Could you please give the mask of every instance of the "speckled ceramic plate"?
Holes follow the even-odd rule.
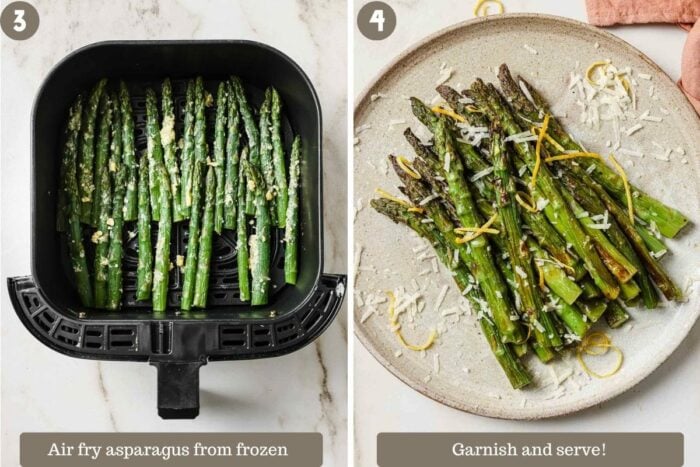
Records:
[[[700,309],[700,287],[693,287],[694,279],[700,277],[699,176],[700,120],[671,79],[639,51],[609,33],[569,19],[541,15],[519,14],[477,19],[443,30],[412,47],[387,67],[359,98],[355,111],[356,138],[354,165],[356,262],[360,259],[355,285],[364,305],[357,298],[354,312],[357,337],[382,364],[404,382],[429,397],[460,410],[493,417],[516,419],[531,419],[561,415],[587,408],[625,392],[654,371],[679,345],[697,319]],[[406,228],[394,224],[367,206],[377,186],[397,194],[397,177],[386,167],[386,154],[412,154],[401,134],[407,125],[418,131],[420,124],[413,118],[406,96],[416,96],[432,102],[442,66],[455,69],[448,83],[461,91],[477,77],[496,82],[494,68],[505,61],[514,73],[522,74],[546,96],[557,115],[567,114],[562,121],[591,151],[604,152],[613,132],[606,124],[596,130],[580,123],[576,95],[567,88],[571,71],[583,72],[589,63],[610,58],[619,68],[630,66],[637,82],[638,115],[645,110],[664,119],[660,122],[643,121],[645,127],[629,137],[623,134],[622,146],[646,154],[640,158],[619,155],[632,182],[654,196],[683,211],[695,225],[667,243],[671,252],[662,262],[689,298],[685,303],[667,303],[656,311],[630,309],[633,319],[619,330],[607,331],[624,355],[624,364],[618,373],[607,379],[590,378],[580,367],[572,354],[546,367],[533,359],[526,362],[534,374],[534,384],[524,390],[512,391],[481,335],[475,318],[467,313],[445,316],[432,310],[443,285],[451,286],[440,310],[455,309],[460,296],[444,267],[433,273],[430,259],[424,262],[416,251],[425,243]],[[421,343],[430,328],[443,329],[435,345],[425,353],[402,350],[388,324],[387,303],[366,304],[370,296],[379,302],[388,290],[403,286],[409,291],[418,286],[428,306],[412,322],[402,324],[407,340]],[[668,163],[651,156],[659,151],[656,145],[673,149]],[[593,361],[591,365],[611,366],[612,360]]]

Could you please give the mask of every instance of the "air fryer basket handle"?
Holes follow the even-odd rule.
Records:
[[[199,370],[204,362],[151,362],[158,370],[157,383],[157,403],[159,416],[164,419],[195,419],[199,413]]]

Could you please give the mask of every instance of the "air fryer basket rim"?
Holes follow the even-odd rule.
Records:
[[[41,241],[41,237],[36,230],[35,223],[35,215],[37,208],[35,179],[36,167],[36,137],[35,128],[37,112],[40,111],[40,102],[47,86],[58,72],[68,63],[77,56],[87,51],[104,47],[117,46],[171,46],[244,45],[262,49],[280,58],[289,64],[308,89],[312,97],[314,110],[318,121],[318,127],[316,137],[318,148],[318,192],[316,193],[318,209],[319,225],[313,231],[317,235],[318,263],[313,280],[314,285],[319,282],[323,273],[324,260],[323,195],[323,122],[321,105],[315,88],[308,76],[295,60],[275,47],[257,41],[241,39],[205,39],[203,40],[114,40],[100,41],[88,44],[70,52],[56,63],[49,71],[39,87],[33,102],[31,116],[30,151],[30,202],[31,216],[30,229],[31,241],[30,268],[33,281],[39,290],[43,290],[40,279],[41,274],[37,274],[36,268],[37,262],[35,255],[37,242]],[[65,308],[56,304],[50,294],[41,292],[41,297],[54,309],[59,310]],[[299,301],[297,308],[302,306],[312,297],[314,290],[313,286],[304,298]],[[208,321],[217,318],[205,317],[200,321]],[[160,318],[166,321],[172,319],[165,316]],[[151,320],[159,320],[155,316]]]

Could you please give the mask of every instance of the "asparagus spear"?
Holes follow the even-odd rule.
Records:
[[[539,175],[536,180],[537,189],[550,202],[545,208],[545,213],[558,230],[569,240],[578,256],[582,259],[586,268],[596,284],[606,297],[610,299],[616,299],[620,290],[615,280],[606,268],[597,254],[591,239],[587,235],[562,196],[558,186],[547,166],[544,164],[539,167]],[[514,119],[510,112],[501,101],[500,96],[495,89],[487,87],[480,79],[473,84],[471,89],[479,104],[492,118],[499,119],[509,135],[521,133],[522,129]],[[536,161],[535,152],[527,142],[514,144],[518,156],[522,158],[531,173],[535,171]]]
[[[572,270],[576,278],[580,278],[586,272],[581,268],[579,260],[569,252],[564,241],[541,212],[533,213],[522,211],[526,221],[530,226],[533,234],[540,244],[544,248],[558,261]],[[471,149],[457,147],[467,170],[474,174],[482,172],[490,167],[482,158]],[[437,118],[428,107],[416,98],[412,98],[411,103],[414,115],[434,132],[437,121]],[[479,179],[474,184],[484,198],[490,201],[495,201],[492,177],[488,176]],[[421,142],[408,130],[404,134],[406,138],[422,158],[430,158],[430,151],[420,150]],[[471,148],[467,143],[462,145]],[[464,111],[462,107],[457,108]]]
[[[215,202],[214,217],[213,221],[214,231],[221,235],[224,223],[225,181],[225,165],[226,161],[225,152],[227,111],[228,99],[226,87],[226,83],[223,82],[218,85],[216,104],[215,136],[213,147],[216,183]]]
[[[217,188],[216,171],[212,166],[208,166],[205,184],[205,201],[201,232],[199,238],[197,269],[195,280],[194,295],[193,306],[201,308],[206,307],[207,301],[210,269],[212,248],[212,238],[214,230]]]
[[[270,205],[269,209],[271,221],[273,225],[278,225],[276,218],[277,211],[276,204],[276,195],[275,178],[273,162],[273,147],[271,139],[272,135],[271,128],[271,117],[272,91],[269,87],[265,92],[265,98],[260,110],[260,121],[259,125],[260,131],[260,168],[262,173],[265,186],[265,196]]]
[[[187,245],[181,303],[181,309],[186,311],[191,309],[194,300],[197,268],[199,239],[200,234],[201,212],[201,207],[202,173],[204,169],[204,165],[197,161],[194,165],[192,181],[192,206],[191,206]]]
[[[126,117],[120,113],[120,103],[115,94],[113,101],[113,118],[111,136],[111,146],[109,167],[112,177],[112,184],[114,188],[114,196],[111,215],[112,223],[108,255],[109,260],[107,286],[108,291],[107,308],[113,310],[117,309],[121,306],[122,286],[123,233],[126,189],[126,163],[122,146],[124,126],[122,119]]]
[[[260,136],[258,128],[254,118],[252,109],[249,105],[241,82],[238,77],[233,76],[230,80],[235,91],[248,140],[249,154],[249,163],[256,167],[260,167]],[[246,192],[246,214],[251,216],[255,214],[254,199],[252,192],[248,190]]]
[[[593,181],[590,185],[585,185],[574,177],[569,177],[565,176],[564,180],[571,190],[577,190],[573,192],[578,198],[584,193],[592,191],[597,194],[622,229],[636,251],[651,277],[664,295],[669,300],[682,300],[683,295],[679,288],[675,285],[671,278],[654,257],[649,253],[643,240],[639,235],[633,225],[630,221],[627,213],[615,202],[609,197],[605,195],[603,187]]]
[[[93,225],[92,217],[95,185],[94,172],[95,142],[94,143],[97,114],[98,108],[107,80],[102,78],[91,91],[89,99],[87,103],[83,108],[80,143],[80,155],[78,165],[78,183],[80,207],[80,219],[82,223]]]
[[[245,208],[245,195],[247,183],[246,179],[245,170],[248,158],[248,148],[246,145],[242,150],[240,160],[237,193],[237,255],[238,281],[241,301],[250,301],[249,266],[248,236],[247,233],[247,222]]]
[[[596,248],[605,265],[621,284],[626,283],[639,271],[610,241],[606,236],[603,230],[597,227],[602,224],[591,219],[590,215],[574,198],[573,194],[566,190],[561,190],[562,195],[567,202],[578,219],[586,232],[596,243]]]
[[[630,186],[635,195],[632,200],[635,211],[639,217],[648,222],[654,221],[663,235],[667,237],[675,237],[682,228],[689,223],[688,218],[678,211],[653,198],[635,186]],[[617,173],[600,160],[591,158],[579,161],[581,165],[585,170],[591,165],[595,166],[592,176],[599,183],[621,203],[626,204],[627,200],[623,181]],[[527,100],[517,99],[513,103],[517,111],[533,121],[541,121],[539,114],[552,114],[551,110],[543,97],[522,77],[518,76],[518,82],[528,90],[534,101],[535,107]],[[548,134],[566,150],[584,151],[582,147],[567,133],[556,119],[550,118]],[[512,78],[507,67],[502,65],[499,73],[504,91],[510,96],[516,94],[520,87]]]
[[[195,112],[194,135],[194,163],[203,164],[207,162],[208,154],[208,147],[206,137],[206,123],[205,110],[207,103],[207,94],[204,88],[203,79],[198,76],[195,81]],[[192,190],[194,192],[195,181],[193,175]],[[194,193],[192,193],[192,198],[194,198]],[[190,204],[194,205],[194,201]]]
[[[147,120],[146,124],[147,142],[147,155],[149,163],[149,181],[151,212],[153,220],[158,221],[160,216],[160,208],[159,203],[161,198],[160,193],[161,186],[158,167],[164,163],[163,149],[160,136],[160,130],[156,93],[150,88],[146,90],[146,104]],[[167,190],[167,185],[162,188]]]
[[[83,111],[83,97],[79,95],[69,110],[69,118],[66,130],[66,139],[63,151],[63,158],[66,168],[65,172],[66,218],[67,238],[71,264],[75,279],[77,291],[83,306],[89,307],[93,306],[93,294],[82,236],[82,230],[80,222],[80,216],[81,202],[77,179],[77,166],[76,162],[81,129],[81,115]]]
[[[541,268],[546,284],[560,297],[570,304],[575,302],[582,292],[576,283],[561,269],[560,264],[555,261],[543,250],[537,244],[532,238],[528,237],[527,242],[528,247],[536,259],[537,266]],[[440,194],[442,203],[452,219],[457,219],[455,208],[449,200],[448,188],[444,182],[444,174],[439,167],[433,168],[423,159],[419,157],[413,160],[413,167],[432,188],[432,192]],[[476,194],[475,198],[480,212],[487,218],[491,218],[496,212],[492,204]],[[491,237],[501,253],[508,255],[507,250],[503,236],[495,235]],[[498,268],[503,272],[508,285],[515,284],[515,280],[510,280],[511,272],[497,264]],[[502,231],[502,224],[497,217],[493,225],[497,230]],[[420,145],[421,151],[428,149]],[[500,257],[496,257],[497,263]],[[515,289],[514,294],[519,292]]]
[[[587,332],[590,328],[590,322],[586,319],[584,317],[575,304],[568,304],[564,302],[558,302],[554,305],[554,309],[558,317],[562,320],[565,325],[572,333],[580,338],[584,337]]]
[[[107,304],[107,290],[108,270],[109,260],[108,256],[110,236],[110,222],[112,194],[109,171],[107,169],[100,171],[100,184],[99,215],[97,225],[97,230],[93,236],[93,242],[96,242],[94,265],[94,289],[95,307],[100,308],[105,308]]]
[[[661,256],[666,253],[668,249],[662,240],[658,238],[651,232],[645,227],[637,224],[635,224],[635,228],[637,232],[643,240],[646,245],[647,249],[654,254],[657,258]]]
[[[449,217],[448,212],[441,204],[433,200],[423,206],[426,212],[449,243],[453,249],[457,250],[460,257],[467,265],[479,283],[498,330],[505,342],[520,343],[525,339],[520,325],[510,317],[517,317],[517,313],[508,296],[508,291],[501,274],[495,266],[488,250],[488,244],[485,238],[478,237],[468,243],[459,243],[454,230],[456,226]],[[475,208],[467,187],[463,185],[464,180],[460,167],[454,167],[459,163],[459,159],[455,159],[454,164],[447,173],[449,190],[459,216],[464,218],[463,225],[471,227],[481,226],[482,222]],[[394,157],[389,158],[406,188],[406,193],[414,204],[418,204],[431,194],[420,180],[416,180],[405,174],[397,165]],[[455,154],[449,138],[445,138],[445,126],[441,124],[436,142],[443,159],[448,154]]]
[[[155,265],[153,275],[153,280],[152,303],[154,312],[163,312],[167,309],[168,287],[169,283],[171,235],[172,223],[171,194],[167,188],[171,179],[169,174],[164,165],[158,165],[156,174],[159,179],[159,185],[161,188],[159,192],[160,198],[158,204],[160,211],[155,256]]]
[[[175,116],[172,92],[172,88],[170,80],[167,77],[162,84],[162,126],[160,132],[160,138],[162,146],[164,162],[168,175],[167,183],[164,187],[170,187],[170,194],[172,222],[179,222],[185,218],[181,204],[180,197],[180,177],[176,151]]]
[[[285,260],[284,264],[285,278],[285,282],[289,284],[296,284],[298,269],[297,265],[298,233],[300,167],[301,147],[301,138],[297,135],[294,139],[290,155],[289,180],[285,226]]]
[[[194,161],[194,154],[195,140],[194,136],[195,124],[195,102],[196,98],[195,83],[192,79],[187,82],[184,122],[184,131],[182,156],[181,165],[181,192],[180,196],[185,218],[189,218],[191,203],[192,205],[192,177]]]
[[[271,220],[265,192],[265,184],[261,173],[257,168],[248,163],[245,168],[249,190],[253,189],[255,196],[255,234],[249,238],[252,285],[251,289],[251,305],[263,305],[267,304],[269,296],[270,272],[270,252],[271,248],[270,241]]]
[[[506,245],[512,268],[516,272],[515,279],[522,303],[524,313],[535,327],[535,336],[538,344],[543,347],[560,347],[562,343],[553,325],[553,321],[544,307],[537,287],[529,250],[525,244],[515,200],[516,189],[514,179],[511,175],[500,127],[494,121],[492,125],[491,138],[491,155],[493,162],[497,194],[496,198],[498,215],[504,228],[503,234],[506,240]]]
[[[420,218],[396,202],[384,199],[373,199],[370,204],[374,209],[388,217],[395,222],[405,224],[427,240],[433,246],[438,257],[445,266],[452,270],[454,279],[460,291],[469,290],[467,297],[474,309],[481,309],[484,300],[478,288],[470,286],[474,281],[466,267],[460,263],[454,265],[450,249],[437,229],[429,224],[422,223]],[[533,380],[520,361],[514,354],[510,345],[503,343],[498,331],[491,321],[482,313],[480,320],[482,330],[493,353],[511,384],[515,390],[526,386]]]
[[[111,98],[107,93],[103,93],[100,103],[99,112],[101,118],[99,125],[99,132],[94,163],[94,168],[95,190],[94,189],[95,202],[92,206],[92,225],[98,225],[101,211],[102,188],[103,172],[108,171],[108,166],[110,147],[110,134],[112,123],[113,106]]]
[[[146,151],[143,152],[140,158],[138,188],[138,217],[137,226],[138,234],[137,290],[136,297],[137,300],[146,300],[150,298],[153,284],[153,257],[151,237],[151,214],[150,210],[149,173],[149,163]]]
[[[232,230],[236,229],[237,198],[238,184],[240,135],[239,131],[240,119],[240,115],[238,111],[238,104],[234,88],[227,82],[229,96],[228,103],[226,153],[225,173],[224,196],[224,228]]]
[[[465,257],[472,272],[478,281],[491,310],[495,323],[505,342],[519,342],[523,340],[522,330],[510,318],[515,314],[512,305],[502,297],[508,296],[501,275],[493,264],[491,256],[488,251],[488,240],[481,235],[469,242],[469,248],[461,248],[465,253],[469,250]],[[460,223],[465,227],[479,227],[484,223],[477,211],[464,175],[464,168],[460,159],[456,156],[456,152],[444,118],[440,118],[437,125],[435,135],[437,152],[443,165],[450,168],[446,172],[449,192],[456,208]]]
[[[578,304],[588,319],[589,320],[594,323],[597,322],[607,309],[609,303],[611,303],[614,301],[607,301],[601,298],[591,299],[579,300]]]
[[[276,88],[272,88],[272,106],[271,110],[272,138],[273,152],[272,156],[274,168],[274,175],[276,195],[277,215],[277,224],[279,228],[284,228],[286,224],[286,215],[288,200],[287,182],[282,138],[281,119],[281,112],[282,104],[280,96]]]
[[[123,161],[126,173],[124,183],[126,184],[124,206],[124,221],[133,221],[137,219],[138,215],[138,201],[137,197],[138,171],[138,163],[136,159],[134,141],[134,126],[133,113],[128,88],[124,81],[120,82],[119,98],[122,123],[122,130],[121,135],[122,139]]]
[[[608,307],[605,315],[606,321],[609,326],[614,329],[618,328],[628,321],[631,318],[622,305],[617,301],[612,301],[608,303]]]

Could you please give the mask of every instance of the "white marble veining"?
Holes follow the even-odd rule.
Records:
[[[377,432],[393,431],[684,431],[687,441],[700,436],[700,428],[695,421],[700,413],[700,402],[691,395],[700,384],[700,372],[693,357],[700,349],[700,329],[697,325],[670,359],[648,378],[629,392],[600,406],[570,416],[532,422],[505,421],[467,414],[442,405],[420,394],[401,382],[380,365],[356,338],[354,342],[354,457],[356,466],[375,466]],[[440,29],[471,18],[475,1],[451,0],[395,0],[390,3],[397,14],[397,26],[392,36],[383,41],[368,41],[355,28],[354,41],[354,90],[355,97],[398,55],[412,44]],[[647,25],[609,28],[610,32],[620,36],[647,54],[675,80],[680,76],[680,60],[685,34],[681,29],[671,25]],[[540,12],[586,20],[584,1],[502,0],[507,12]],[[700,449],[696,443],[686,441],[685,454],[688,465],[700,463]],[[365,1],[356,0],[353,7],[355,16]]]
[[[23,43],[2,39],[2,226],[13,226],[2,230],[2,277],[30,274],[29,245],[30,116],[33,99],[42,80],[53,65],[72,50],[96,41],[128,39],[252,39],[270,44],[288,54],[307,72],[319,95],[323,111],[324,135],[324,182],[325,272],[346,271],[346,190],[347,164],[346,154],[347,44],[345,25],[346,9],[345,2],[298,0],[253,1],[142,0],[120,1],[100,0],[30,0],[40,13],[41,23],[37,35]],[[146,364],[85,361],[69,358],[44,347],[24,329],[12,310],[6,291],[2,293],[2,466],[18,466],[18,435],[26,431],[317,431],[323,433],[325,466],[345,466],[347,457],[346,309],[318,341],[299,351],[283,357],[255,361],[210,363],[200,370],[201,414],[195,421],[162,421],[156,414],[156,371]]]

